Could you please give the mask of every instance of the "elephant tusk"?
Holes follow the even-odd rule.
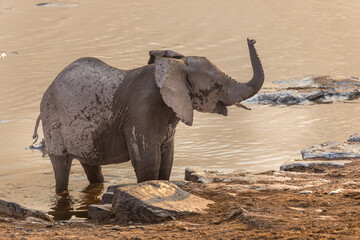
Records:
[[[237,107],[242,108],[248,110],[252,110],[252,109],[244,105],[239,102],[236,102],[234,105]]]

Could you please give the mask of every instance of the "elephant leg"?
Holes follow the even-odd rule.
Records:
[[[80,162],[85,172],[90,183],[91,184],[96,183],[100,183],[104,182],[104,178],[101,172],[101,166],[99,165],[95,166],[91,166],[85,163]]]
[[[72,158],[68,155],[62,156],[49,155],[49,156],[51,160],[55,176],[56,186],[56,193],[60,194],[68,190],[68,186],[69,180],[70,170],[72,162]]]
[[[129,142],[128,147],[129,155],[136,174],[137,180],[138,183],[153,180],[158,180],[160,165],[160,160],[161,156],[160,151],[160,146],[156,147],[156,144],[150,145],[150,143],[148,147],[144,147],[142,141],[136,142]]]
[[[174,155],[174,141],[171,142],[166,144],[162,147],[161,162],[158,179],[161,180],[169,180],[173,163]]]

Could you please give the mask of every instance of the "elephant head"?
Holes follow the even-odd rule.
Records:
[[[262,87],[264,80],[264,74],[261,62],[258,56],[254,45],[256,41],[247,39],[251,62],[253,70],[253,76],[251,80],[245,83],[238,82],[227,75],[220,70],[212,63],[204,57],[185,56],[169,50],[163,51],[151,51],[149,63],[155,63],[155,80],[159,88],[163,99],[166,104],[173,109],[179,119],[187,125],[191,126],[193,121],[193,109],[203,112],[217,113],[227,116],[227,106],[233,105],[251,97],[257,93]]]

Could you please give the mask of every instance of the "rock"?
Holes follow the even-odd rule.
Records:
[[[27,222],[34,224],[42,224],[46,225],[50,223],[49,222],[42,219],[37,218],[33,217],[28,217],[24,220]]]
[[[331,195],[335,195],[340,193],[345,189],[336,189],[338,190],[331,191],[329,194]]]
[[[113,230],[118,231],[122,230],[121,229],[119,225],[115,225],[112,229]]]
[[[213,182],[214,178],[214,177],[222,175],[222,173],[218,171],[207,170],[203,170],[190,168],[186,168],[185,171],[185,180],[194,182],[203,183],[209,183]]]
[[[113,195],[113,191],[109,191],[108,189],[108,191],[104,193],[100,202],[100,204],[110,204],[112,203]]]
[[[177,216],[190,214],[193,213],[204,213],[208,204],[212,204],[213,202],[193,195],[181,189],[176,185],[167,181],[150,181],[138,184],[129,184],[117,188],[114,192],[114,196],[112,208],[112,212],[115,213],[116,218],[120,220],[127,221],[132,220],[148,222],[155,222],[173,218]]]
[[[312,194],[312,191],[308,190],[304,190],[300,192],[298,193],[300,194]]]
[[[29,217],[33,217],[41,219],[48,221],[54,222],[54,220],[49,215],[44,212],[36,210],[26,208],[16,203],[3,200],[0,199],[0,213],[5,214],[9,216],[16,217],[24,218]]]
[[[100,220],[113,218],[115,216],[113,212],[111,212],[111,210],[112,204],[93,204],[88,207],[88,217],[92,219],[95,219]]]
[[[272,92],[260,93],[249,99],[243,102],[250,103],[270,104],[279,105],[286,105],[303,104],[308,103],[313,100],[323,96],[323,95],[322,91],[318,90],[315,90],[307,92],[289,91],[278,91]]]
[[[44,3],[40,3],[36,4],[36,6],[43,7],[64,7],[62,8],[71,7],[75,7],[79,5],[75,4],[60,4],[56,2],[42,2]]]
[[[354,185],[357,185],[357,182],[353,181],[349,181],[342,184],[345,186]]]
[[[287,209],[288,209],[301,212],[305,212],[305,209],[304,208],[296,207],[287,207]]]
[[[357,134],[352,134],[348,140],[346,141],[349,142],[359,142],[360,144],[360,135],[356,133]]]
[[[332,142],[328,142],[321,144],[309,147],[309,148],[301,151],[301,152],[303,159],[330,159],[328,160],[337,159],[349,159],[360,158],[360,145],[347,142],[346,143]]]
[[[312,102],[319,103],[331,103],[335,101],[341,101],[355,99],[360,96],[359,87],[360,89],[360,82],[355,78],[328,76],[322,76],[318,77],[309,77],[298,79],[274,82],[281,86],[278,90],[270,92],[262,92],[243,102],[253,103],[278,105],[282,104],[286,105],[301,104]]]
[[[307,170],[308,169],[312,168],[314,173],[315,172],[324,172],[320,169],[315,167],[319,166],[338,167],[342,167],[346,164],[351,162],[352,161],[344,160],[325,161],[317,160],[310,160],[312,161],[306,160],[308,161],[300,160],[292,160],[284,163],[280,166],[280,170],[285,171],[293,171],[302,172]]]

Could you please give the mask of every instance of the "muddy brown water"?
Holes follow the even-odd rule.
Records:
[[[55,1],[49,4],[37,6],[41,1],[14,0],[10,1],[0,1],[0,52],[6,52],[7,57],[0,59],[0,198],[20,203],[28,207],[48,211],[60,219],[86,216],[87,205],[96,202],[109,184],[135,182],[135,176],[130,163],[106,166],[102,169],[106,179],[105,185],[89,186],[80,164],[74,160],[70,180],[70,197],[60,198],[55,196],[52,168],[49,159],[37,151],[25,150],[32,142],[31,138],[42,95],[51,82],[62,69],[75,59],[85,56],[97,57],[114,66],[125,69],[130,69],[146,64],[149,50],[158,49],[171,49],[186,55],[205,56],[225,72],[240,81],[247,81],[251,76],[251,68],[246,43],[246,36],[257,39],[257,48],[265,69],[266,78],[265,87],[273,87],[272,81],[299,78],[310,75],[330,75],[359,76],[360,56],[360,2],[356,0],[340,1],[307,0],[303,1],[289,0],[241,0],[219,1],[215,0],[153,1],[120,1],[110,0],[105,2],[92,0],[82,1]],[[332,140],[342,141],[360,129],[359,99],[351,102],[322,105],[284,106],[268,106],[248,104],[252,111],[230,107],[228,117],[213,114],[195,113],[194,124],[190,128],[181,123],[177,127],[175,157],[172,179],[183,179],[185,167],[195,167],[215,169],[227,172],[237,169],[252,171],[276,169],[286,160],[300,158],[300,150],[314,144]]]

